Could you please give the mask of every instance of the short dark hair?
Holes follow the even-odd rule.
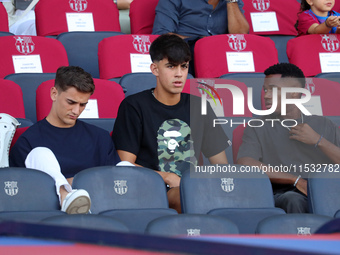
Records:
[[[281,77],[289,77],[296,78],[298,79],[301,86],[303,89],[305,86],[305,76],[303,72],[300,68],[293,64],[289,63],[280,63],[273,65],[268,68],[264,71],[264,73],[266,76],[274,74],[281,74]]]
[[[185,62],[189,62],[191,59],[191,54],[189,46],[185,41],[178,36],[173,34],[163,34],[154,40],[151,45],[149,51],[151,58],[152,62],[157,62],[163,60],[161,59],[167,58],[171,64],[179,65]]]
[[[63,66],[59,67],[56,73],[55,81],[55,85],[54,85],[57,89],[58,91],[63,92],[72,87],[76,88],[79,92],[85,93],[89,93],[93,94],[95,87],[94,82],[92,76],[81,68],[77,66]]]

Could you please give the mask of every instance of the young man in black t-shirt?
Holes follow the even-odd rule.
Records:
[[[152,63],[150,67],[152,72],[157,77],[157,84],[155,89],[147,90],[128,97],[121,103],[115,124],[112,137],[122,161],[127,161],[133,164],[157,170],[169,188],[168,192],[169,206],[181,212],[179,188],[181,173],[189,168],[191,164],[195,164],[201,152],[209,159],[212,164],[228,164],[225,151],[228,146],[228,140],[221,127],[209,132],[208,123],[212,123],[211,118],[215,116],[209,105],[207,117],[201,118],[200,113],[200,98],[192,97],[188,94],[182,93],[187,77],[190,58],[190,50],[188,46],[182,39],[175,35],[166,34],[159,37],[153,42],[150,48]],[[195,128],[190,127],[190,122],[195,122]],[[197,115],[198,121],[191,115]],[[190,106],[195,109],[190,112]]]

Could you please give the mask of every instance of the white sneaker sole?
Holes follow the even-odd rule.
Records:
[[[91,200],[86,196],[79,196],[72,201],[66,209],[65,213],[66,212],[68,214],[85,214],[89,212],[91,205]],[[72,196],[68,199],[72,200]]]

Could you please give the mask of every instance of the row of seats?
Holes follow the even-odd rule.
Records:
[[[56,35],[76,29],[80,31],[87,29],[91,29],[94,31],[120,31],[119,14],[117,7],[112,0],[90,0],[77,4],[76,1],[42,0],[37,3],[35,10],[37,35],[43,36]],[[281,5],[279,0],[274,0],[270,1],[258,1],[254,2],[245,0],[243,9],[247,20],[250,26],[250,34],[268,35],[269,34],[292,35],[296,36],[297,33],[294,26],[300,6],[297,0],[288,0],[284,6]],[[155,15],[155,9],[159,0],[148,0],[147,4],[144,0],[137,0],[131,3],[129,15],[130,16],[131,32],[135,34],[151,34]],[[77,18],[83,21],[83,27],[74,25],[72,20]],[[1,8],[0,17],[7,18],[7,14],[2,5]],[[6,23],[0,27],[0,31],[8,31],[8,20],[6,28]],[[261,28],[257,28],[260,23]],[[267,23],[267,26],[262,25]]]
[[[275,217],[279,219],[290,219],[282,209],[275,208],[271,185],[269,179],[265,174],[257,173],[222,173],[218,176],[205,177],[193,169],[184,173],[180,185],[181,200],[183,215],[183,222],[193,220],[187,226],[219,218],[228,219],[231,227],[227,228],[234,233],[251,233],[260,232],[258,225],[263,220],[270,221],[268,217],[272,216],[271,221],[276,221]],[[92,167],[76,174],[73,181],[73,188],[88,190],[92,201],[91,210],[92,215],[111,217],[121,222],[132,232],[142,233],[148,228],[152,228],[148,224],[154,220],[162,217],[179,221],[176,210],[169,209],[165,186],[161,177],[152,169],[122,166]],[[36,170],[24,168],[2,168],[0,172],[1,179],[4,180],[4,188],[0,195],[0,219],[33,222],[39,222],[48,218],[64,215],[60,210],[58,198],[56,194],[53,179],[45,173]],[[310,233],[314,232],[319,226],[335,217],[339,217],[340,202],[338,197],[339,187],[338,183],[339,173],[331,173],[327,175],[323,174],[312,175],[308,184],[308,196],[311,213],[300,216],[291,216],[301,223],[301,227],[310,227],[311,223],[315,224]],[[236,169],[240,170],[240,165],[225,165]],[[201,215],[211,215],[206,220]],[[264,225],[273,223],[261,223],[265,229]],[[34,184],[38,182],[42,184],[38,186]],[[215,231],[223,231],[216,227]]]
[[[91,73],[94,78],[109,79],[113,78],[118,79],[125,74],[133,72],[150,72],[149,67],[151,61],[149,55],[149,47],[158,35],[128,35],[115,32],[68,32],[58,36],[57,39],[35,36],[4,36],[0,37],[1,50],[0,73],[1,78],[13,73],[30,72],[55,72],[60,65],[72,65],[79,66]],[[196,43],[194,55],[195,67],[195,76],[201,78],[212,78],[231,73],[250,72],[248,73],[262,72],[268,67],[279,62],[279,55],[283,54],[292,63],[300,67],[306,76],[314,76],[320,73],[334,72],[339,71],[339,64],[337,60],[340,53],[339,41],[340,35],[311,35],[290,39],[287,43],[287,49],[278,51],[274,42],[269,38],[256,35],[235,35],[229,34],[212,36],[201,39]]]
[[[52,102],[50,98],[50,89],[54,83],[54,73],[36,74],[26,74],[25,73],[8,75],[5,79],[0,79],[0,89],[4,92],[0,94],[0,112],[9,114],[18,119],[22,126],[17,131],[12,144],[14,144],[17,138],[31,125],[47,116]],[[199,96],[198,82],[207,82],[212,85],[221,84],[230,84],[235,86],[240,89],[245,96],[243,104],[245,110],[243,115],[234,115],[234,107],[233,96],[228,89],[216,89],[222,101],[222,115],[216,116],[221,120],[225,121],[222,126],[227,135],[232,141],[232,148],[226,148],[227,156],[230,162],[236,162],[238,149],[242,142],[243,131],[248,122],[252,118],[257,116],[252,114],[248,108],[247,103],[248,94],[247,89],[252,88],[255,109],[264,109],[262,85],[265,77],[261,72],[254,74],[231,74],[218,79],[188,79],[183,92]],[[85,116],[83,120],[100,127],[111,133],[120,103],[127,96],[156,86],[156,79],[154,75],[150,73],[131,73],[125,75],[120,79],[119,84],[113,81],[100,79],[94,79],[96,87],[95,93],[89,98],[96,101],[98,109],[98,115],[93,118],[88,118]],[[310,91],[312,96],[319,100],[322,113],[340,126],[339,105],[337,100],[340,90],[339,75],[338,82],[321,78],[308,78],[306,86]],[[316,103],[314,108],[318,108]]]

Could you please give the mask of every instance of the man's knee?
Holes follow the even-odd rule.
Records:
[[[289,191],[284,193],[275,195],[275,206],[283,209],[288,213],[308,213],[308,206],[307,197],[304,195],[300,193],[293,191]]]

